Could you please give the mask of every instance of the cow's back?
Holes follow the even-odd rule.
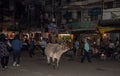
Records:
[[[45,52],[46,56],[50,56],[55,52],[57,47],[58,47],[59,44],[56,44],[48,43],[45,48]]]

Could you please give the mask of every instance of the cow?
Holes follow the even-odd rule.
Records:
[[[60,44],[54,43],[56,44],[50,43],[48,43],[45,48],[45,54],[47,58],[47,63],[49,64],[54,63],[54,67],[57,68],[59,67],[59,63],[60,59],[63,54],[64,53],[68,51],[69,49],[70,48],[66,45],[64,44]],[[51,61],[52,61],[52,62],[51,63]]]

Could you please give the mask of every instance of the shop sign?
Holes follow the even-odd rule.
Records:
[[[57,27],[56,24],[51,23],[51,24],[48,25],[48,29],[50,33],[55,33],[57,31]]]

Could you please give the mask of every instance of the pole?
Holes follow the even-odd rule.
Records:
[[[101,0],[101,21],[103,19],[103,15],[104,5],[104,0]]]

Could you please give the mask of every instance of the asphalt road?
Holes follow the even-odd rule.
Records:
[[[39,56],[39,54],[32,58],[29,58],[28,54],[25,53],[27,52],[23,52],[21,58],[21,66],[19,67],[13,67],[12,64],[12,55],[10,56],[10,60],[9,64],[8,69],[4,70],[6,71],[1,71],[0,69],[0,76],[120,76],[120,61],[108,60],[103,61],[94,59],[92,59],[92,63],[88,63],[86,59],[84,63],[80,63],[80,58],[78,58],[74,60],[67,60],[69,59],[65,57],[65,58],[63,57],[60,62],[60,66],[59,69],[56,70],[52,67],[54,66],[47,65],[46,60],[46,58],[43,58]],[[1,70],[1,66],[0,68]]]

